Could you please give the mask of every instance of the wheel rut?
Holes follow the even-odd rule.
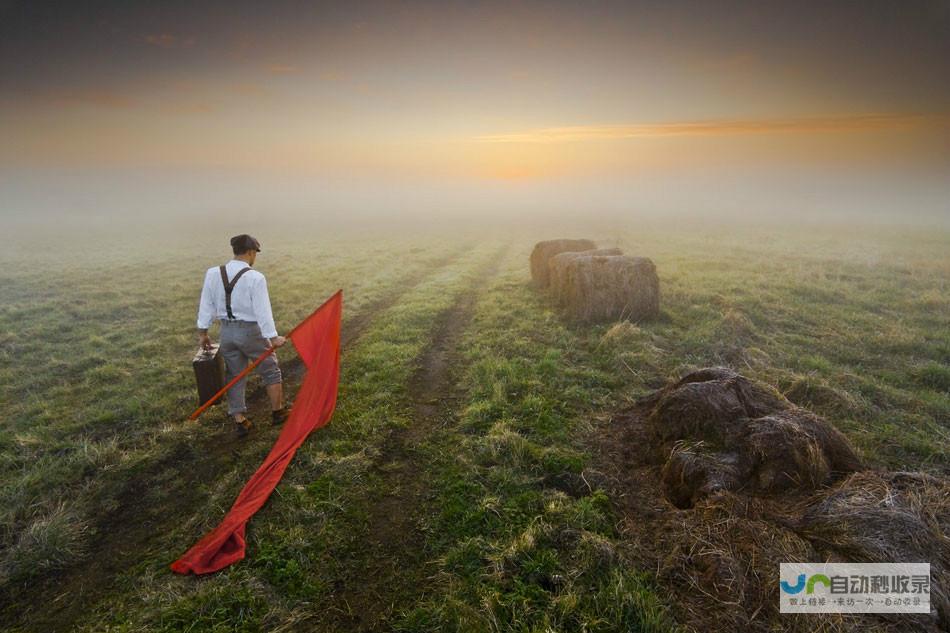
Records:
[[[331,607],[322,627],[328,630],[382,631],[391,629],[390,622],[397,610],[426,592],[426,520],[432,513],[426,476],[426,457],[418,448],[425,437],[456,421],[461,394],[457,386],[459,375],[459,343],[473,317],[477,301],[487,283],[497,274],[499,264],[509,247],[505,246],[474,274],[468,287],[459,293],[453,305],[438,316],[433,327],[433,337],[417,360],[417,367],[408,385],[412,424],[392,431],[385,442],[374,468],[383,493],[371,502],[367,528],[366,559],[349,562],[353,574],[338,586],[333,602],[341,606]]]

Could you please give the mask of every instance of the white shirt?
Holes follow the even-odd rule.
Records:
[[[231,306],[234,317],[238,320],[257,322],[264,337],[269,339],[278,336],[273,317],[266,281],[264,275],[252,269],[242,275],[233,288],[231,296]],[[208,329],[214,320],[227,320],[226,295],[218,266],[207,269],[199,304],[197,323],[198,329]],[[249,266],[246,262],[233,259],[226,264],[228,280],[233,280],[239,271]]]

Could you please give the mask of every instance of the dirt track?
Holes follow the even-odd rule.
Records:
[[[375,468],[385,493],[369,507],[369,542],[364,550],[368,555],[365,564],[353,566],[354,577],[349,578],[334,602],[346,606],[330,612],[324,624],[325,630],[382,631],[395,611],[408,600],[425,592],[425,517],[430,513],[424,456],[416,449],[425,436],[452,422],[457,414],[459,397],[457,382],[459,375],[458,344],[473,316],[476,301],[482,289],[495,274],[506,248],[504,247],[475,273],[468,288],[459,294],[454,304],[439,316],[433,328],[433,338],[417,361],[417,368],[409,384],[409,393],[412,404],[412,424],[396,430],[387,439]]]

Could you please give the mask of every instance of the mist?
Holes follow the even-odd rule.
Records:
[[[32,232],[125,230],[130,232],[167,228],[253,225],[358,227],[492,225],[544,223],[553,221],[604,224],[662,220],[784,224],[792,226],[808,223],[931,226],[950,225],[950,181],[941,174],[911,173],[899,174],[870,170],[764,169],[701,169],[690,173],[633,175],[622,179],[468,182],[461,180],[434,182],[417,179],[326,178],[233,173],[225,171],[120,170],[105,173],[86,170],[5,170],[0,178],[3,192],[2,224],[26,238]]]

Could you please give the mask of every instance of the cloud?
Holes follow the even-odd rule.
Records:
[[[475,138],[477,142],[492,143],[555,143],[664,137],[786,133],[820,133],[885,130],[920,126],[926,123],[947,122],[950,114],[943,113],[935,115],[909,114],[885,114],[746,120],[719,120],[609,125],[587,125],[544,128],[512,133],[484,135]]]
[[[188,48],[194,44],[194,38],[182,38],[176,35],[168,33],[148,34],[144,39],[146,43],[159,48],[168,49]]]
[[[695,67],[703,71],[727,71],[746,72],[760,67],[761,63],[760,59],[750,51],[739,51],[728,54],[724,54],[719,56],[704,56],[695,62]]]
[[[41,102],[48,103],[58,106],[71,106],[75,105],[92,106],[97,108],[124,109],[135,107],[139,104],[138,100],[131,96],[108,88],[93,88],[74,90],[59,89],[36,94],[36,98]]]
[[[275,74],[290,74],[298,72],[299,69],[296,66],[288,64],[274,63],[266,66],[266,70],[270,73]]]

